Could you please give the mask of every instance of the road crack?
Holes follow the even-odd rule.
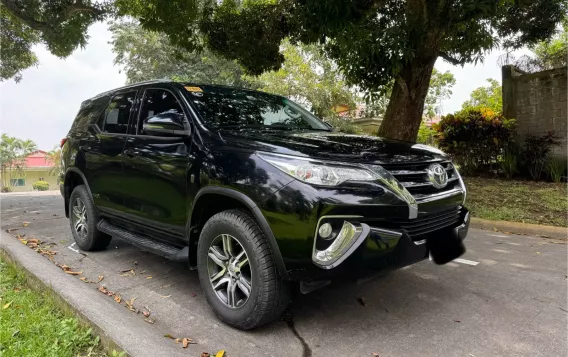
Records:
[[[293,319],[293,314],[288,308],[284,313],[282,317],[282,320],[286,323],[288,327],[296,337],[302,345],[303,351],[302,357],[311,357],[312,355],[312,351],[310,347],[303,337],[302,337],[296,329],[295,326]]]

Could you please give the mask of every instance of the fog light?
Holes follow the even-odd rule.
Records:
[[[320,237],[324,239],[328,239],[331,238],[332,231],[332,227],[331,224],[327,223],[323,223],[325,224],[321,225],[318,231]]]

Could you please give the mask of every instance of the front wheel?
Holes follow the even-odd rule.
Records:
[[[278,272],[267,240],[257,223],[246,211],[235,209],[216,214],[207,221],[200,235],[197,254],[199,278],[209,304],[221,320],[230,325],[243,329],[252,329],[274,320],[282,314],[290,299],[289,285],[282,280]]]

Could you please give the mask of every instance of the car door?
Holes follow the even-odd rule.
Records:
[[[160,238],[176,240],[184,236],[188,209],[188,170],[190,166],[190,158],[191,140],[188,136],[156,135],[151,135],[143,130],[143,123],[163,113],[178,113],[182,121],[189,126],[189,122],[179,99],[174,90],[156,87],[149,87],[144,89],[139,111],[131,130],[131,134],[126,141],[123,158],[122,190],[128,219],[142,225],[172,234],[178,237],[164,236]]]
[[[96,124],[89,127],[89,137],[79,144],[84,156],[84,173],[92,193],[95,205],[103,213],[117,214],[124,210],[124,206],[122,194],[122,176],[123,172],[122,163],[124,147],[127,137],[130,118],[133,113],[138,90],[129,89],[115,93],[111,96],[107,106]]]

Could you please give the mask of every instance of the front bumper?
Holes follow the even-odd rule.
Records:
[[[346,218],[353,226],[362,228],[356,230],[351,239],[336,245],[339,249],[329,251],[325,254],[318,254],[318,248],[314,242],[312,258],[312,268],[293,269],[289,272],[291,280],[313,280],[344,276],[357,277],[374,274],[379,270],[400,268],[423,260],[431,256],[435,263],[444,264],[462,255],[465,251],[462,241],[466,238],[469,227],[469,211],[462,206],[458,222],[452,225],[439,229],[418,237],[410,235],[408,231],[402,228],[388,228],[369,222],[360,222],[353,218]]]

